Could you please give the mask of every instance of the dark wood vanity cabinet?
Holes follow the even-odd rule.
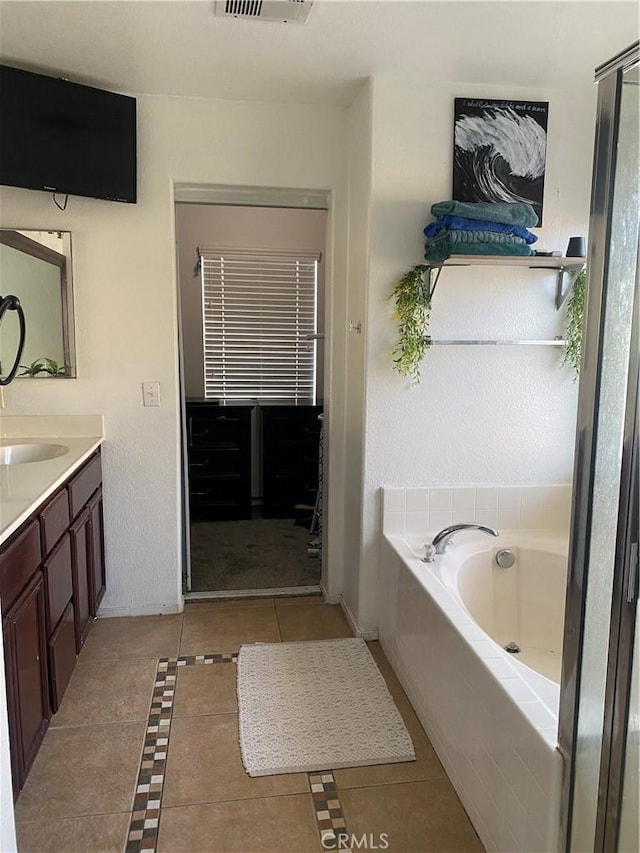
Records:
[[[44,584],[41,568],[40,532],[38,521],[30,521],[0,550],[0,597],[3,603],[2,617],[13,786],[16,795],[22,786],[48,726],[51,714],[49,694],[46,635]]]
[[[57,711],[105,590],[105,582],[100,451],[97,451],[79,470],[36,510],[32,517],[0,547],[0,581],[12,775],[15,796],[22,787],[46,730],[52,713]]]
[[[318,487],[319,441],[321,425],[318,418],[322,410],[322,406],[267,405],[261,409],[262,428],[263,480],[263,517],[268,518],[292,518],[295,514],[295,506],[300,504],[314,506]]]
[[[251,418],[252,406],[221,406],[216,403],[201,401],[187,401],[186,407],[187,425],[187,444],[189,475],[189,499],[191,516],[195,519],[221,520],[251,518]]]

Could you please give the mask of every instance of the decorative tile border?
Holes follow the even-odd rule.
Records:
[[[321,773],[309,773],[308,777],[323,850],[338,850],[344,853],[350,853],[346,824],[333,773],[329,770]]]
[[[237,662],[237,653],[224,654],[208,654],[167,658],[161,658],[158,662],[139,773],[134,798],[133,811],[126,843],[125,853],[155,853],[158,831],[162,794],[166,771],[166,762],[174,700],[177,671],[180,666],[207,665]]]
[[[178,667],[197,665],[205,665],[223,663],[237,663],[238,653],[217,654],[208,654],[189,656],[184,656],[173,659],[168,659],[168,661],[175,660]]]
[[[158,662],[139,773],[137,781],[131,820],[124,853],[156,853],[161,803],[166,770],[166,764],[178,668],[189,666],[237,663],[238,653],[209,654],[162,658]],[[345,819],[337,790],[335,778],[331,770],[319,773],[307,773],[323,851],[335,850],[341,853],[351,853]]]

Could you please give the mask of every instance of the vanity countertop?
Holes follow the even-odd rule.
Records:
[[[9,538],[46,498],[54,492],[104,441],[104,433],[101,416],[35,417],[3,417],[0,421],[0,445],[35,443],[50,443],[64,445],[70,449],[63,455],[42,461],[8,465],[0,465],[0,544]]]

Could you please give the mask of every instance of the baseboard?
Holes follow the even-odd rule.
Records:
[[[332,605],[339,604],[341,603],[341,595],[330,595],[327,591],[326,587],[321,583],[320,587],[325,603]]]
[[[367,641],[377,640],[379,635],[378,629],[372,629],[360,628],[344,599],[340,594],[338,603],[340,604],[354,635]]]
[[[184,597],[185,601],[217,601],[263,598],[291,597],[302,596],[315,595],[322,591],[320,586],[312,586],[258,589],[199,592],[188,592],[184,593]]]
[[[109,607],[101,606],[98,613],[98,618],[102,618],[161,615],[165,615],[181,613],[184,606],[183,602],[172,605],[164,603],[114,607]]]

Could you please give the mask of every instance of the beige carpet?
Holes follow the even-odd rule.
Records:
[[[321,569],[320,559],[307,555],[308,541],[313,538],[305,528],[293,525],[293,519],[255,519],[247,520],[206,522],[200,521],[191,523],[191,557],[192,591],[211,591],[276,588],[317,585],[320,581]]]
[[[239,737],[243,763],[249,776],[313,771],[415,760],[414,748],[409,734],[372,656],[363,639],[351,638],[325,641],[243,645],[239,652],[237,682],[239,713]]]

